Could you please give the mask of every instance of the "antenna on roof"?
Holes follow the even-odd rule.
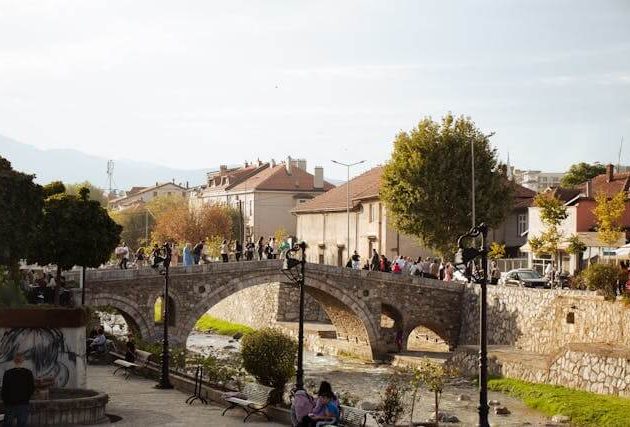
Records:
[[[108,178],[108,191],[111,195],[112,191],[112,185],[114,169],[114,161],[112,160],[108,160],[107,165],[107,173],[106,171]]]
[[[621,172],[621,161],[623,142],[623,137],[622,135],[621,139],[619,151],[618,156],[617,172]]]

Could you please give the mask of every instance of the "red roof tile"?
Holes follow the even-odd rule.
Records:
[[[603,192],[609,197],[612,197],[619,192],[622,191],[628,192],[630,185],[630,172],[626,172],[620,173],[613,174],[613,178],[609,183],[607,174],[602,174],[592,178],[592,194],[596,195]],[[585,193],[586,189],[586,183],[582,183],[579,188],[581,192]]]
[[[235,191],[244,190],[288,191],[304,191],[308,192],[317,191],[327,191],[335,187],[333,185],[325,181],[323,190],[314,188],[314,176],[301,168],[295,167],[291,167],[291,174],[289,174],[284,164],[281,164],[276,166],[267,168],[237,184],[230,189]]]
[[[338,211],[345,210],[347,206],[347,183],[340,186],[336,187],[313,199],[298,206],[292,212],[301,213],[324,211]],[[378,166],[356,177],[350,181],[350,198],[352,202],[352,207],[356,206],[358,201],[377,197],[380,189],[383,166]]]

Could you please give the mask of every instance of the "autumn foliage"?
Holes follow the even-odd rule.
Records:
[[[153,241],[160,242],[168,240],[181,243],[186,242],[197,242],[212,236],[220,236],[230,239],[232,232],[232,209],[226,206],[208,204],[192,210],[187,203],[180,203],[162,211],[156,218],[155,226],[152,235]]]

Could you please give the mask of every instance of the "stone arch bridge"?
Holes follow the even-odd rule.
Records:
[[[418,326],[424,326],[437,334],[453,349],[457,344],[460,330],[462,301],[465,284],[401,275],[360,270],[306,263],[305,291],[320,304],[337,330],[337,339],[348,341],[355,354],[371,360],[382,358],[389,349],[387,337],[393,334],[392,328],[381,327],[382,314],[394,320],[394,328],[402,328],[405,348],[409,334]],[[170,338],[174,344],[184,344],[198,319],[218,302],[248,287],[269,283],[289,281],[281,271],[281,260],[220,263],[170,268],[169,295],[172,299],[174,317],[171,321]],[[154,306],[157,298],[163,295],[164,278],[151,268],[122,270],[88,270],[86,274],[86,304],[93,306],[111,306],[120,312],[130,326],[146,340],[160,339],[162,327],[154,322]]]

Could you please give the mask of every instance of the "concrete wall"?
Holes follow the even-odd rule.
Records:
[[[13,360],[14,353],[23,353],[26,360],[22,366],[31,370],[35,378],[43,378],[52,377],[55,381],[55,387],[66,388],[86,388],[85,326],[77,327],[46,328],[0,327],[0,380],[6,370],[14,367]]]

